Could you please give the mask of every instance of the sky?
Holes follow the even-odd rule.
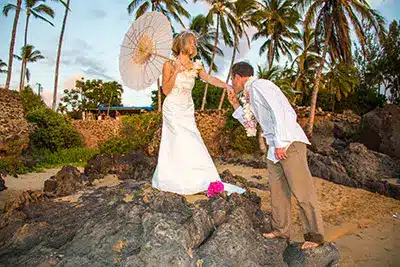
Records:
[[[64,38],[59,77],[58,100],[62,95],[63,89],[73,89],[76,79],[101,79],[105,81],[117,81],[123,84],[119,73],[119,51],[125,33],[134,21],[134,16],[127,13],[127,6],[130,0],[71,0],[70,9]],[[64,6],[50,1],[45,2],[55,10],[54,27],[40,20],[31,18],[28,35],[28,42],[41,52],[45,59],[28,65],[31,75],[30,85],[36,90],[39,83],[43,88],[42,95],[47,104],[51,106],[54,84],[55,63],[56,59],[59,35],[64,14]],[[140,91],[136,91],[124,86],[122,101],[124,105],[133,106],[146,106],[151,104],[151,91],[156,89],[155,84],[147,89]],[[10,12],[7,18],[0,14],[0,57],[3,61],[8,62],[9,45],[11,36],[14,12]],[[264,65],[266,61],[266,55],[260,56],[258,52],[263,40],[254,41],[249,49],[246,41],[242,40],[236,61],[245,60],[254,66],[258,64]],[[385,18],[388,23],[395,19],[400,20],[400,0],[367,0],[373,8],[377,9]],[[231,48],[223,47],[224,57],[217,57],[216,63],[219,67],[219,72],[215,75],[225,81],[227,75],[232,53]],[[206,4],[199,1],[195,3],[190,0],[184,6],[193,17],[199,14],[206,14],[209,8]],[[23,41],[26,14],[21,12],[17,32],[17,39],[14,54],[19,54]],[[11,84],[11,89],[18,89],[21,65],[19,61],[14,60]],[[9,3],[16,3],[16,0],[0,0],[0,8]],[[0,87],[5,86],[6,74],[0,74]],[[174,24],[178,31],[182,28]],[[186,26],[189,20],[184,20]],[[250,33],[255,31],[250,29]]]

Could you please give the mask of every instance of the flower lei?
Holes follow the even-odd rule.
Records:
[[[257,130],[256,125],[257,127],[257,123],[253,114],[250,108],[250,91],[252,83],[257,79],[256,77],[252,76],[245,82],[243,93],[240,97],[240,101],[242,102],[244,112],[245,126],[247,136],[256,136]]]
[[[203,69],[203,66],[201,60],[197,59],[193,62],[193,63],[192,67],[183,71],[183,72],[187,72],[189,74],[194,76],[195,77],[197,76],[199,72]],[[174,56],[171,56],[170,59],[171,61],[175,61],[178,59]]]

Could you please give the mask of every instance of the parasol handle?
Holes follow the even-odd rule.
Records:
[[[166,56],[156,53],[151,53],[152,55],[160,57],[167,60],[172,60],[172,59]]]

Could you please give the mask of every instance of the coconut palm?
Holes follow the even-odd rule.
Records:
[[[204,27],[207,27],[207,21],[205,16],[200,14],[193,18],[192,19],[189,26],[189,29],[197,34],[197,39],[198,53],[197,58],[202,60],[203,64],[205,64],[210,67],[211,65],[211,59],[214,48],[213,44],[214,44],[216,36],[216,30],[212,27],[208,27],[207,31],[203,32]],[[223,51],[217,47],[216,53],[220,56],[224,56]],[[213,63],[213,71],[218,73],[218,67]]]
[[[300,14],[294,7],[294,1],[290,0],[264,0],[262,4],[262,16],[264,19],[260,25],[259,31],[253,36],[253,40],[257,40],[262,37],[267,40],[260,46],[259,54],[262,55],[266,52],[269,66],[272,66],[274,60],[279,60],[282,54],[288,56],[291,61],[292,57],[292,53],[297,51],[297,47],[294,41],[299,31],[297,26],[300,19]]]
[[[232,4],[229,10],[228,17],[228,22],[232,33],[234,37],[233,52],[228,74],[226,80],[226,84],[230,80],[231,68],[233,66],[235,59],[237,51],[238,53],[239,40],[244,36],[246,37],[247,43],[250,48],[250,39],[247,32],[250,26],[257,26],[260,18],[260,12],[256,12],[257,2],[253,0],[238,0]],[[226,90],[224,89],[222,94],[220,100],[218,108],[220,110],[222,106],[225,96]]]
[[[3,68],[7,67],[7,64],[3,61],[0,59],[0,73],[7,73],[7,70],[3,69]]]
[[[227,18],[229,13],[229,9],[232,7],[232,3],[227,0],[201,0],[204,2],[208,3],[211,7],[207,15],[207,21],[209,25],[214,25],[214,17],[216,17],[216,36],[214,44],[214,47],[211,59],[211,65],[208,73],[210,74],[212,73],[215,57],[217,52],[220,35],[220,31],[221,29],[222,38],[225,44],[232,47],[233,43],[228,29],[227,22]],[[204,110],[206,104],[207,92],[209,83],[206,83],[201,108],[201,110]],[[196,3],[200,0],[194,0],[194,3]],[[204,31],[208,30],[204,27]]]
[[[187,18],[190,18],[190,15],[182,5],[183,3],[187,4],[187,0],[178,1],[174,0],[132,0],[128,6],[127,10],[129,14],[135,13],[136,20],[145,13],[149,11],[157,11],[163,13],[170,21],[171,17],[179,23],[184,27],[184,25],[181,19],[181,15]]]
[[[291,68],[294,69],[296,64],[296,76],[295,80],[292,85],[293,89],[303,91],[306,87],[306,82],[311,75],[315,73],[315,69],[320,59],[320,57],[316,50],[315,37],[315,32],[311,29],[304,29],[298,39],[299,39],[298,48],[299,46],[299,53],[297,57],[293,60]]]
[[[47,5],[43,4],[44,0],[24,0],[24,4],[25,8],[26,16],[25,33],[24,38],[24,47],[27,47],[28,30],[29,26],[30,18],[32,16],[35,18],[48,23],[53,26],[54,26],[52,22],[45,17],[54,18],[54,11]],[[26,64],[27,60],[22,57],[21,71],[19,91],[21,92],[24,86],[24,77],[26,74]],[[54,0],[52,1],[58,2],[58,0]]]
[[[314,28],[316,36],[316,45],[323,43],[323,48],[319,66],[316,73],[313,92],[312,95],[310,117],[307,129],[307,135],[312,136],[313,127],[318,91],[320,87],[320,83],[327,53],[333,62],[337,60],[343,61],[348,64],[353,64],[350,32],[353,28],[357,39],[364,51],[366,37],[362,26],[361,21],[367,22],[382,40],[385,32],[384,21],[377,11],[371,8],[366,0],[305,0],[300,3],[302,8],[308,7],[307,11],[305,15],[304,24],[304,28]]]
[[[3,7],[3,14],[8,17],[8,12],[11,10],[15,10],[15,14],[13,24],[13,28],[11,36],[9,52],[9,57],[7,75],[5,87],[5,89],[9,89],[9,87],[11,79],[13,62],[13,58],[15,45],[16,35],[19,18],[22,4],[22,0],[17,0],[17,4],[16,5],[12,4],[8,4]]]
[[[21,48],[21,55],[14,55],[14,59],[15,58],[21,61],[24,60],[28,63],[33,63],[45,58],[41,53],[39,50],[34,50],[34,46],[30,45],[28,45],[26,46]],[[31,75],[29,70],[26,66],[26,69],[25,74],[27,82],[29,83]]]
[[[359,80],[357,75],[357,71],[354,65],[350,65],[343,62],[339,62],[330,67],[330,71],[323,75],[322,81],[324,89],[329,92],[332,96],[332,111],[334,111],[334,106],[336,101],[340,102],[343,98],[347,97],[350,93],[354,92],[354,88],[359,85]]]
[[[182,3],[187,3],[186,0],[179,1],[173,0],[132,0],[128,6],[127,10],[130,15],[136,12],[135,15],[136,19],[143,15],[146,12],[150,10],[153,11],[157,11],[163,13],[171,21],[171,17],[178,22],[183,26],[184,25],[181,19],[181,16],[188,18],[190,17],[190,14],[186,11],[182,5]],[[160,83],[160,79],[157,79],[158,97],[158,112],[161,112],[162,99],[162,95]]]
[[[71,0],[67,0],[66,4],[65,2],[60,0],[60,2],[64,5],[65,9],[64,17],[60,35],[59,40],[57,55],[55,73],[54,89],[53,96],[52,108],[55,112],[56,107],[57,95],[58,85],[59,65],[60,67],[61,52],[66,24],[67,19],[69,11],[70,1]]]

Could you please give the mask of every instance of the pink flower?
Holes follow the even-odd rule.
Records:
[[[211,182],[208,188],[207,195],[207,197],[211,198],[213,196],[217,194],[219,194],[223,192],[224,190],[224,186],[222,182],[221,181],[217,181],[215,182]]]

